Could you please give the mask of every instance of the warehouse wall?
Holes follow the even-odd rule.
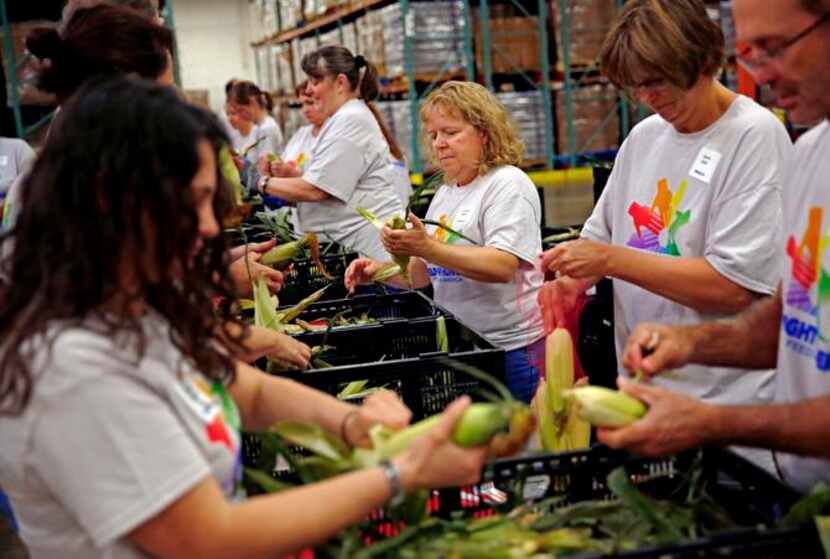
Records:
[[[179,50],[182,85],[183,89],[206,89],[209,94],[209,103],[214,110],[218,110],[224,102],[224,85],[230,77],[254,80],[256,75],[254,59],[250,43],[258,30],[254,30],[249,11],[249,2],[245,0],[174,0],[176,30]]]

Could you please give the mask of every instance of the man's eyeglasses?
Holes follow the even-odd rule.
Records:
[[[766,67],[773,61],[782,56],[786,50],[807,36],[823,24],[830,20],[830,11],[828,11],[812,24],[798,34],[779,45],[771,48],[753,47],[749,47],[742,52],[738,54],[737,59],[746,69],[752,71],[762,67]]]

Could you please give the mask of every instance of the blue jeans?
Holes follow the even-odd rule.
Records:
[[[541,373],[544,369],[545,355],[545,337],[525,347],[505,352],[505,365],[507,386],[515,398],[530,404],[538,386]]]
[[[0,517],[3,517],[10,526],[13,531],[17,531],[17,525],[9,501],[5,494],[0,489]]]

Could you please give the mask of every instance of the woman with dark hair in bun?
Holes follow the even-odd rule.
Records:
[[[259,191],[297,203],[297,223],[303,231],[325,233],[341,244],[350,247],[365,256],[376,259],[387,258],[377,230],[359,215],[355,208],[362,207],[384,220],[395,214],[403,215],[403,207],[396,193],[397,172],[393,165],[381,118],[371,103],[379,94],[377,69],[360,55],[355,56],[343,46],[325,46],[303,57],[302,68],[309,78],[308,93],[319,106],[326,119],[314,144],[308,163],[301,176],[263,176],[257,184]]]

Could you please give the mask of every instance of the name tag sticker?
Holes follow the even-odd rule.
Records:
[[[690,171],[691,176],[708,184],[710,183],[719,163],[722,158],[722,154],[710,148],[702,148],[693,165]]]
[[[9,161],[9,157],[7,155],[3,155],[1,156],[0,157],[0,166],[7,166]]]

